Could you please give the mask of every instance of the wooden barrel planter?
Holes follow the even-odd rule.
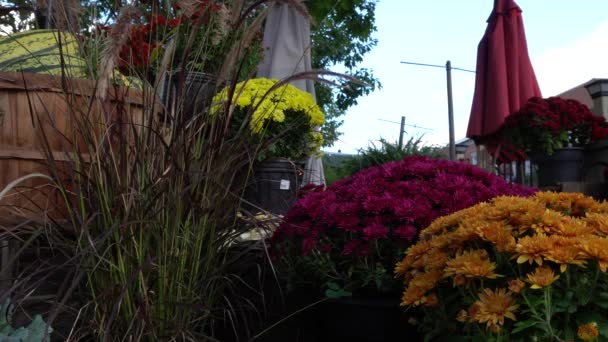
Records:
[[[79,126],[85,117],[92,135],[100,138],[107,133],[109,123],[141,124],[143,119],[144,93],[125,87],[111,86],[107,96],[103,100],[95,95],[97,87],[95,81],[82,79],[63,79],[59,77],[39,74],[0,72],[0,191],[12,182],[24,176],[35,173],[50,175],[50,165],[57,169],[58,173],[70,178],[74,165],[74,155],[84,156],[85,163],[89,153]],[[66,214],[64,201],[58,189],[46,178],[36,177],[23,181],[0,200],[0,224],[14,223],[27,219],[37,221],[52,219],[57,220],[64,219]],[[48,163],[50,155],[55,162]]]

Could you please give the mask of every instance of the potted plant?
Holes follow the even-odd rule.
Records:
[[[248,57],[241,60],[240,73],[246,76],[261,59],[261,34],[250,34],[244,37],[243,33],[232,26],[237,19],[232,17],[232,9],[227,6],[224,1],[171,1],[161,6],[153,5],[149,2],[140,1],[139,6],[142,10],[141,23],[133,26],[130,35],[120,51],[119,65],[121,72],[129,75],[135,74],[153,83],[158,81],[160,98],[167,108],[174,112],[179,108],[185,117],[191,117],[193,113],[207,110],[213,96],[217,91],[217,78],[224,64],[235,56],[230,56],[232,46],[236,41],[242,45],[241,50],[252,50],[241,55]]]
[[[334,313],[330,326],[335,327],[334,334],[343,333],[355,335],[360,332],[353,327],[369,327],[365,320],[374,318],[360,313],[359,323],[347,319],[346,326],[340,325],[338,317],[351,317],[358,308],[369,309],[373,316],[385,323],[378,323],[373,331],[384,330],[377,335],[377,340],[389,339],[398,325],[385,324],[401,320],[398,304],[402,281],[396,280],[392,272],[394,263],[410,245],[417,240],[419,231],[436,218],[503,194],[518,195],[531,195],[534,190],[508,183],[499,177],[467,164],[413,155],[400,161],[391,162],[361,171],[349,178],[334,183],[325,190],[320,189],[309,193],[295,203],[271,238],[271,252],[287,280],[289,289],[307,288],[332,299],[332,303],[342,307],[342,314]]]
[[[422,327],[427,340],[472,341],[573,341],[577,338],[587,341],[608,339],[608,320],[605,313],[608,308],[608,241],[605,223],[608,219],[608,206],[578,193],[540,192],[529,198],[502,196],[438,219],[420,233],[420,240],[408,249],[403,260],[396,265],[395,272],[406,284],[401,303],[405,308],[422,307],[425,313]]]
[[[587,106],[575,100],[556,97],[545,98],[533,97],[527,101],[521,109],[509,115],[506,119],[501,129],[501,133],[505,141],[522,150],[539,168],[539,186],[553,185],[560,181],[581,181],[581,170],[583,158],[583,147],[588,144],[602,139],[608,135],[608,126],[603,117],[592,114]]]
[[[272,79],[257,78],[238,83],[235,87],[226,87],[214,97],[211,113],[222,108],[231,95],[232,101],[235,105],[232,112],[234,117],[228,130],[231,135],[244,136],[238,133],[245,131],[247,137],[265,146],[257,155],[254,171],[253,183],[245,197],[256,205],[277,214],[284,214],[296,198],[302,177],[303,159],[318,152],[323,140],[322,134],[316,129],[324,123],[324,115],[316,103],[312,95],[289,84]]]

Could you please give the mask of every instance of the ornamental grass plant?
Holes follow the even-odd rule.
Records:
[[[286,215],[271,239],[271,250],[276,258],[279,268],[287,279],[290,288],[309,288],[330,297],[358,295],[377,295],[398,293],[400,285],[392,275],[393,263],[400,258],[404,250],[418,239],[419,231],[437,218],[500,195],[516,195],[529,196],[535,191],[508,182],[471,165],[421,156],[412,156],[399,161],[395,161],[361,171],[351,177],[334,183],[325,190],[321,188],[308,193],[298,200]]]
[[[183,115],[183,106],[164,107],[158,100],[158,83],[146,79],[146,66],[130,65],[137,71],[131,75],[141,75],[137,90],[115,84],[116,69],[121,64],[119,55],[140,15],[136,8],[124,7],[105,40],[99,37],[99,67],[93,80],[95,95],[84,100],[66,89],[61,96],[68,104],[63,115],[70,118],[70,134],[63,133],[64,127],[46,127],[40,138],[48,175],[65,208],[65,217],[47,216],[46,221],[4,228],[2,238],[18,239],[22,245],[10,261],[18,267],[18,273],[8,290],[17,304],[30,300],[50,278],[58,282],[56,294],[46,297],[53,309],[44,320],[54,327],[57,338],[62,340],[145,341],[214,341],[220,321],[230,326],[229,340],[250,335],[241,315],[244,307],[253,307],[254,298],[244,298],[234,292],[237,286],[248,286],[240,276],[231,271],[231,266],[243,260],[230,250],[247,225],[241,226],[239,214],[241,199],[253,163],[268,145],[241,132],[230,135],[225,134],[234,124],[237,98],[229,97],[224,106],[211,114],[209,108],[200,109],[192,115]],[[271,1],[256,2],[250,8],[245,1],[228,2],[231,16],[229,30],[236,32],[221,51],[223,62],[216,75],[233,93],[244,70],[242,61],[249,57],[248,43],[259,29]],[[125,100],[138,93],[143,106],[140,115],[133,117]],[[183,52],[192,55],[203,54],[211,41],[205,40]],[[68,316],[73,327],[59,329],[53,320]],[[35,248],[33,265],[22,267],[17,264],[29,255],[30,248]],[[65,72],[56,80],[63,85],[72,85],[69,73]],[[238,123],[248,128],[253,112],[248,112]],[[31,117],[52,117],[57,114],[47,109]],[[49,143],[56,135],[61,135],[59,144]],[[57,256],[60,261],[52,265],[49,255]],[[181,95],[177,102],[184,103],[189,101]],[[57,160],[57,152],[68,157]],[[168,114],[173,120],[163,120]],[[287,134],[277,129],[276,134]]]
[[[579,193],[538,192],[535,196],[526,198],[502,196],[437,219],[420,233],[420,240],[406,251],[404,259],[396,265],[395,272],[405,285],[402,301],[404,308],[423,307],[425,314],[421,327],[428,340],[463,341],[592,341],[608,339],[608,320],[605,313],[608,308],[608,203],[596,201]]]

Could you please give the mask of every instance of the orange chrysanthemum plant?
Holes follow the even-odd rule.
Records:
[[[608,243],[608,202],[600,203],[579,193],[563,193],[541,192],[529,198],[503,196],[437,219],[421,232],[419,241],[408,249],[403,260],[396,265],[395,274],[404,279],[405,288],[401,304],[406,307],[423,307],[425,314],[420,326],[430,340],[515,341],[558,341],[608,339]]]

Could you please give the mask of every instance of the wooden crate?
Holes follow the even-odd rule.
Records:
[[[82,132],[81,123],[85,121],[92,135],[101,140],[110,136],[107,128],[128,125],[136,125],[140,128],[144,118],[144,96],[142,92],[126,87],[112,86],[104,100],[96,95],[97,85],[95,81],[80,79],[64,79],[60,77],[37,74],[0,72],[0,191],[16,179],[32,173],[52,174],[48,165],[52,164],[59,174],[68,179],[73,175],[75,154],[84,156],[85,162],[89,154]],[[38,177],[25,180],[0,200],[0,223],[12,223],[26,219],[38,221],[65,218],[65,203],[57,188],[47,179]],[[47,163],[51,154],[55,162]],[[129,132],[129,128],[122,131]]]

